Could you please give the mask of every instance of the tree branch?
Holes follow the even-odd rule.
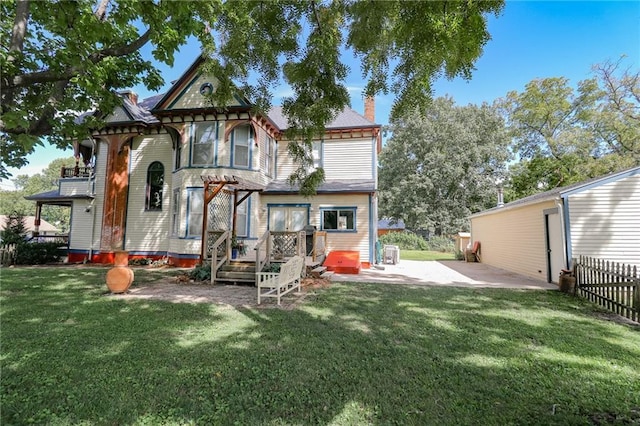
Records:
[[[14,76],[12,80],[7,82],[0,90],[2,93],[15,88],[23,87],[38,83],[42,83],[62,81],[67,81],[74,76],[80,74],[84,69],[81,67],[69,67],[60,72],[54,71],[50,69]],[[125,56],[139,50],[142,46],[148,42],[151,30],[149,29],[135,41],[127,45],[114,48],[107,48],[89,55],[88,60],[94,64],[99,62],[107,57],[114,57]]]
[[[7,64],[10,65],[14,63],[17,58],[13,53],[22,53],[24,46],[24,41],[29,15],[30,0],[18,0],[16,7],[16,15],[14,21],[7,59]],[[15,101],[15,90],[9,86],[9,78],[3,77],[1,86],[0,87],[0,92],[2,103],[2,109],[3,113],[6,109],[6,105],[12,105]]]
[[[56,82],[57,83],[52,90],[46,105],[40,114],[37,120],[31,122],[28,128],[23,128],[1,129],[4,131],[13,135],[26,134],[34,136],[43,136],[49,134],[53,128],[51,122],[54,118],[57,110],[56,105],[62,97],[69,83],[69,80]]]
[[[106,17],[106,10],[110,0],[102,0],[98,6],[94,14],[99,21],[104,21]]]
[[[18,0],[16,6],[16,13],[9,50],[9,51],[22,52],[24,44],[24,40],[26,32],[27,23],[29,15],[29,10],[30,0]],[[12,62],[15,58],[10,57],[8,60]]]

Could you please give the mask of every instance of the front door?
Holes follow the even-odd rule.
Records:
[[[545,222],[547,257],[547,274],[548,282],[558,283],[561,270],[564,269],[564,253],[562,229],[559,215],[556,208],[556,213],[549,213],[545,212]]]
[[[308,207],[304,206],[269,206],[269,230],[276,232],[290,232],[301,231],[308,222]]]

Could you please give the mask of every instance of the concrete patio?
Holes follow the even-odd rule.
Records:
[[[386,264],[380,265],[384,270],[374,268],[363,269],[359,275],[334,274],[330,280],[338,282],[369,282],[395,284],[430,285],[484,288],[537,289],[544,290],[553,290],[559,287],[555,284],[547,283],[541,280],[537,280],[480,263],[469,263],[462,261],[421,261],[401,260],[397,265]]]

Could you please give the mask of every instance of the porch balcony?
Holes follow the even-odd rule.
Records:
[[[90,178],[93,174],[93,167],[82,167],[76,166],[74,167],[62,167],[60,176],[62,179],[69,178]]]

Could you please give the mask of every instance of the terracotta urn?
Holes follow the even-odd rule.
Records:
[[[128,265],[128,251],[115,251],[115,256],[114,267],[107,272],[106,277],[106,284],[111,293],[118,294],[126,292],[134,280],[134,272]]]

